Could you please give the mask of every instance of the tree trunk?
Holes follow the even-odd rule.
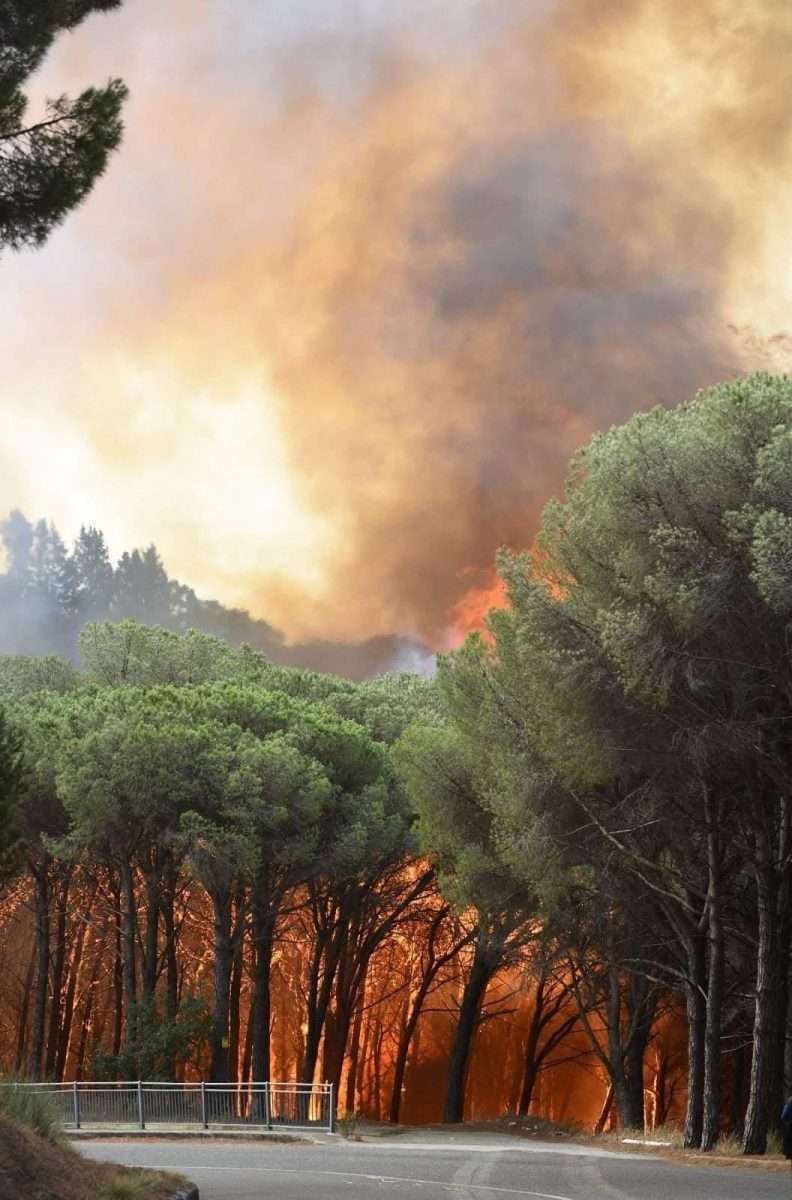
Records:
[[[61,1009],[63,997],[64,977],[66,958],[66,940],[68,899],[72,873],[70,868],[65,868],[58,897],[57,916],[55,928],[55,954],[52,966],[50,996],[51,994],[50,1015],[45,1064],[45,1074],[47,1079],[54,1079],[61,1024]]]
[[[26,974],[20,1012],[17,1036],[17,1047],[14,1066],[14,1073],[18,1076],[21,1071],[24,1060],[27,1037],[27,1026],[29,1011],[30,996],[33,984],[37,958],[37,947],[34,939],[28,967]]]
[[[241,1009],[241,990],[243,970],[244,943],[240,942],[236,949],[233,962],[230,985],[229,1012],[229,1074],[232,1081],[237,1082],[239,1078],[239,1056]]]
[[[128,1048],[134,1041],[135,1033],[137,991],[136,974],[136,945],[137,925],[133,874],[130,862],[124,862],[121,869],[122,881],[122,935],[123,977],[126,1013],[126,1023],[124,1041],[124,1049]]]
[[[708,895],[708,943],[709,951],[704,1044],[703,1115],[701,1149],[706,1152],[713,1149],[720,1135],[721,1077],[722,1052],[721,1047],[721,1032],[725,955],[720,875],[719,816],[713,811],[708,795],[704,798],[708,829],[707,844],[709,884]]]
[[[474,957],[464,990],[448,1068],[446,1092],[442,1119],[444,1123],[460,1123],[464,1115],[465,1088],[471,1051],[478,1018],[486,990],[492,976],[484,938],[481,934],[476,942]]]
[[[298,1073],[300,1081],[304,1083],[313,1083],[316,1059],[318,1055],[319,1038],[316,1034],[315,1028],[317,1017],[320,972],[327,936],[325,932],[317,932],[312,950],[308,974],[306,1028],[304,1050]]]
[[[76,991],[82,960],[84,946],[96,892],[96,886],[91,891],[79,922],[69,968],[68,981],[64,1001],[63,1017],[59,1037],[55,1071],[55,1075],[58,1082],[63,1079],[70,1041]]]
[[[546,982],[546,975],[543,971],[537,981],[533,1011],[524,1054],[524,1067],[518,1109],[519,1115],[528,1115],[539,1070],[537,1054],[542,1028],[542,1019],[544,1007]]]
[[[744,1130],[744,1120],[746,1100],[745,1091],[746,1078],[748,1073],[747,1064],[747,1054],[749,1047],[740,1044],[733,1054],[733,1061],[730,1112],[730,1131],[733,1136],[742,1138]]]
[[[274,915],[267,906],[262,907],[254,903],[253,920],[253,938],[255,957],[255,976],[250,1019],[253,1023],[252,1060],[253,1077],[255,1081],[269,1081],[271,1073],[270,1054],[271,1012],[271,971],[274,940]]]
[[[124,998],[124,967],[122,921],[120,907],[120,891],[114,893],[116,901],[115,918],[115,948],[113,978],[113,994],[114,998],[112,1056],[117,1059],[121,1051],[123,1028]]]
[[[650,1031],[643,1025],[631,1038],[626,1053],[627,1071],[626,1076],[627,1098],[627,1111],[631,1123],[629,1127],[644,1131],[645,1125],[644,1059]]]
[[[601,1110],[593,1130],[594,1135],[598,1136],[602,1134],[605,1128],[611,1112],[614,1098],[614,1089],[612,1081],[608,1086]]]
[[[435,916],[430,927],[428,942],[428,951],[429,957],[422,975],[421,983],[409,1008],[406,1020],[401,1031],[394,1066],[394,1075],[389,1114],[389,1119],[395,1123],[399,1122],[404,1082],[409,1052],[414,1039],[420,1016],[426,999],[439,970],[450,962],[459,952],[466,939],[460,939],[442,955],[436,957],[434,949],[436,937],[449,909],[443,907]]]
[[[251,1082],[252,1062],[252,1049],[253,1025],[249,1015],[246,1029],[241,1072],[241,1081],[246,1084]]]
[[[234,955],[231,924],[231,896],[229,888],[215,891],[212,897],[214,918],[213,1009],[210,1036],[211,1057],[210,1072],[210,1081],[214,1083],[224,1083],[229,1081],[228,1047],[230,986]]]
[[[87,1042],[91,1016],[95,1001],[93,986],[88,992],[82,1015],[82,1023],[80,1027],[80,1034],[77,1052],[75,1056],[74,1079],[78,1081],[82,1079],[87,1047]]]
[[[623,1004],[622,997],[623,983],[617,968],[612,965],[609,969],[607,1006],[608,1064],[614,1090],[614,1098],[622,1127],[627,1130],[634,1129],[643,1131],[645,1122],[644,1095],[644,1056],[653,1021],[655,1007],[646,978],[635,973],[630,974],[626,992],[627,1013],[629,1018],[629,1031],[625,1039],[622,1027]]]
[[[366,1111],[371,1095],[371,1043],[374,1030],[372,1021],[368,1019],[365,1023],[363,1034],[362,1045],[359,1055],[358,1090],[360,1110]]]
[[[314,1007],[309,1009],[302,1082],[311,1084],[314,1079],[320,1044],[328,1014],[333,985],[346,936],[346,925],[340,918],[336,929],[326,945],[323,964],[324,968],[316,993]],[[322,967],[321,959],[316,970]]]
[[[178,1015],[179,1001],[179,973],[176,940],[175,916],[174,912],[175,900],[172,888],[168,888],[161,907],[165,937],[166,993],[166,1016],[169,1021],[174,1021]]]
[[[775,1023],[776,1033],[776,1044],[772,1057],[772,1075],[770,1093],[769,1114],[771,1127],[781,1134],[783,1130],[780,1119],[782,1107],[789,1094],[786,1089],[786,1064],[789,1052],[790,1040],[788,1036],[790,992],[789,981],[790,955],[790,939],[792,935],[792,915],[790,911],[789,894],[790,885],[788,871],[785,871],[779,885],[776,908],[778,929],[778,944],[776,971],[778,979]]]
[[[31,1047],[29,1063],[29,1076],[36,1081],[42,1077],[43,1065],[46,1011],[49,975],[50,939],[49,904],[50,899],[48,869],[46,862],[30,865],[35,882],[36,948],[36,987],[34,1001],[34,1009],[31,1033]]]
[[[621,985],[618,971],[615,966],[611,966],[608,971],[607,1024],[608,1052],[607,1059],[613,1087],[613,1096],[622,1128],[628,1130],[635,1129],[637,1125],[632,1107],[632,1098],[628,1087],[622,1039],[622,1008]]]
[[[145,948],[143,958],[143,999],[153,1005],[157,983],[159,940],[159,922],[161,906],[161,891],[159,874],[155,872],[149,875],[146,884]]]
[[[364,1006],[365,1002],[365,990],[361,995],[356,1010],[352,1033],[348,1062],[344,1111],[351,1114],[357,1110],[356,1097],[356,1090]]]
[[[703,1117],[704,1056],[705,1042],[706,1016],[705,957],[703,940],[698,936],[693,936],[687,945],[688,969],[689,977],[685,987],[687,1018],[687,1052],[688,1066],[687,1073],[688,1085],[686,1115],[683,1137],[684,1148],[697,1148],[701,1144]]]
[[[96,959],[92,968],[90,981],[88,990],[85,995],[85,1002],[79,1029],[79,1041],[77,1047],[77,1053],[74,1057],[74,1079],[83,1079],[83,1068],[85,1064],[85,1052],[88,1048],[88,1033],[91,1022],[91,1015],[96,1003],[95,989],[100,967],[100,955],[97,954]]]
[[[374,1110],[373,1115],[376,1120],[381,1119],[382,1105],[382,1050],[384,1038],[384,1032],[381,1024],[377,1021],[373,1047],[373,1090]]]
[[[325,1059],[325,1081],[333,1084],[336,1096],[339,1091],[342,1072],[357,996],[361,986],[365,989],[365,980],[368,967],[368,959],[350,966],[348,974],[338,982],[336,1007],[333,1016],[332,1026],[328,1025],[325,1041],[326,1048]]]
[[[656,1013],[657,997],[645,976],[634,972],[630,977],[629,995],[630,1001],[630,1033],[625,1055],[632,1117],[638,1122],[637,1127],[644,1131],[646,1123],[645,1100],[645,1064],[646,1054]]]
[[[792,1031],[792,994],[790,990],[788,975],[790,970],[788,966],[786,983],[787,1003],[787,1010],[782,1025],[784,1036],[784,1050],[783,1059],[784,1063],[783,1076],[783,1096],[785,1100],[792,1092],[792,1037],[788,1031]]]
[[[389,1115],[390,1122],[398,1123],[400,1118],[401,1104],[409,1052],[424,1004],[440,964],[450,960],[451,955],[447,954],[439,960],[432,960],[423,975],[421,983],[411,1004],[407,1018],[400,1035],[394,1066],[394,1076]]]
[[[77,1051],[75,1056],[74,1079],[78,1080],[82,1078],[84,1064],[91,1021],[91,1016],[96,1004],[95,996],[96,986],[103,957],[102,952],[106,943],[106,931],[101,939],[93,943],[94,956],[87,988],[83,990],[84,1001],[79,1025],[80,1031]],[[64,1067],[67,1062],[64,1058]]]
[[[756,985],[753,1036],[753,1053],[751,1065],[749,1097],[745,1120],[743,1150],[744,1154],[763,1154],[766,1149],[773,1070],[773,1058],[777,1045],[776,1021],[778,1016],[779,970],[779,946],[776,904],[776,883],[771,844],[763,829],[756,831],[756,852],[754,871],[757,887],[757,905],[758,927],[756,965]]]
[[[656,1058],[656,1068],[654,1086],[654,1103],[653,1128],[663,1127],[666,1123],[668,1106],[666,1089],[667,1079],[667,1057],[665,1052],[662,1048],[658,1048]]]

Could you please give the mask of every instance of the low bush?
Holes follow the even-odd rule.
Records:
[[[17,1086],[16,1082],[4,1080],[0,1082],[0,1112],[9,1118],[27,1126],[52,1143],[59,1144],[63,1141],[63,1128],[61,1119],[53,1099],[45,1092],[32,1088]]]
[[[137,1168],[119,1167],[113,1177],[102,1183],[96,1195],[96,1200],[164,1200],[185,1184],[184,1180],[174,1176]]]

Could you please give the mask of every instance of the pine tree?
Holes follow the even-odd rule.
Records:
[[[104,87],[87,89],[74,99],[63,96],[49,101],[43,120],[26,121],[27,102],[22,90],[26,80],[40,65],[57,34],[75,28],[89,13],[118,7],[120,0],[2,0],[0,7],[0,248],[42,244],[55,226],[83,200],[105,168],[111,152],[119,145],[122,133],[121,112],[127,89],[119,79],[111,79]]]
[[[34,538],[33,526],[21,512],[15,508],[0,525],[0,533],[6,557],[8,575],[12,577],[18,586],[24,587],[30,566],[30,560]]]
[[[18,840],[18,833],[16,817],[17,804],[23,773],[20,738],[9,725],[2,709],[0,709],[0,876],[9,869]]]
[[[110,614],[114,588],[114,575],[103,533],[92,526],[82,526],[75,544],[73,557],[76,577],[77,614],[80,626],[90,621],[105,619]]]
[[[138,550],[124,553],[118,563],[114,578],[113,614],[118,618],[132,618],[148,624],[170,626],[170,589],[168,577],[155,547],[151,545],[142,553]]]

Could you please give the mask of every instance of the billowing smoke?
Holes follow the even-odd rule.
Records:
[[[738,369],[740,348],[724,320],[732,273],[756,242],[749,200],[763,187],[755,174],[786,145],[790,120],[778,75],[780,43],[791,49],[788,15],[772,28],[763,19],[776,4],[755,6],[752,22],[721,3],[656,5],[620,1],[612,6],[564,1],[544,28],[518,21],[476,61],[428,67],[392,63],[336,137],[290,225],[286,247],[270,247],[223,279],[223,293],[258,294],[260,335],[275,383],[294,476],[310,507],[330,515],[341,534],[330,564],[330,629],[413,630],[442,645],[465,594],[486,587],[494,550],[499,544],[523,545],[532,538],[541,505],[562,483],[566,460],[589,434],[649,404],[674,402]],[[295,588],[282,598],[293,622],[312,622]],[[773,61],[769,88],[757,85],[756,58]],[[259,605],[281,608],[271,583],[259,595]],[[749,188],[738,182],[743,171],[755,176]]]
[[[790,108],[786,84],[792,44],[792,8],[780,0],[548,0],[547,4],[464,0],[468,23],[446,50],[438,36],[446,6],[431,7],[432,46],[415,49],[416,29],[368,26],[365,40],[355,35],[355,15],[377,7],[338,0],[332,46],[298,28],[280,78],[290,79],[288,102],[264,104],[248,60],[238,83],[196,73],[195,88],[215,87],[215,104],[191,111],[186,87],[175,133],[160,133],[161,94],[139,102],[161,171],[171,168],[159,137],[178,137],[186,171],[221,166],[211,181],[191,176],[190,205],[172,205],[169,258],[159,290],[148,279],[139,311],[110,304],[93,343],[94,379],[122,354],[144,381],[124,389],[104,379],[108,403],[97,407],[90,387],[77,407],[92,454],[120,474],[116,498],[144,478],[147,487],[129,493],[147,519],[132,538],[155,539],[181,576],[242,604],[325,655],[326,639],[353,640],[408,635],[442,648],[472,622],[493,592],[492,561],[498,544],[529,545],[544,501],[560,489],[569,455],[594,432],[654,403],[673,403],[784,348],[766,339],[783,328],[787,301],[784,267],[790,204]],[[262,406],[274,407],[289,485],[314,527],[293,554],[301,568],[272,570],[263,546],[279,523],[255,507],[269,470],[254,471],[255,448],[269,435],[253,418],[259,386]],[[195,509],[151,482],[153,435],[164,431],[162,468],[190,472],[197,429],[234,432],[216,462],[236,475],[225,487],[215,476],[194,479]],[[210,562],[211,532],[247,507],[246,533]],[[107,410],[129,423],[133,437],[108,436]]]
[[[741,350],[723,316],[742,257],[755,251],[758,233],[750,203],[764,209],[765,172],[788,151],[790,113],[782,84],[792,42],[792,18],[776,4],[643,3],[564,0],[546,27],[518,21],[475,62],[421,69],[393,64],[331,147],[291,227],[286,250],[267,255],[261,337],[269,358],[294,475],[310,507],[330,514],[343,535],[331,567],[332,628],[414,630],[442,645],[466,593],[486,588],[496,546],[529,542],[543,501],[560,487],[568,457],[593,431],[623,419],[638,407],[676,401],[738,369]],[[293,619],[309,619],[294,592],[287,599]],[[244,293],[252,284],[244,267],[234,283]],[[259,603],[275,600],[268,588]]]

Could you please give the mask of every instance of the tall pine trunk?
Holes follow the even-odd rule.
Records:
[[[319,996],[319,987],[321,968],[328,936],[326,932],[317,932],[312,949],[308,970],[306,1016],[306,1033],[302,1057],[298,1067],[298,1077],[302,1083],[313,1083],[319,1041],[315,1031]]]
[[[79,1027],[80,1031],[77,1048],[74,1058],[74,1078],[79,1081],[83,1076],[84,1067],[88,1044],[89,1032],[91,1028],[91,1019],[96,1003],[96,985],[99,974],[101,962],[101,954],[98,950],[95,954],[84,1002],[82,1009]]]
[[[271,973],[274,937],[274,931],[270,913],[254,912],[253,929],[255,956],[255,977],[250,1019],[253,1023],[252,1036],[252,1068],[254,1081],[269,1081],[271,1073],[270,1054],[271,1012]]]
[[[340,919],[334,932],[325,944],[323,957],[311,964],[315,967],[316,974],[309,998],[308,1022],[303,1062],[302,1083],[313,1083],[315,1075],[321,1041],[327,1019],[334,981],[345,939],[346,929]]]
[[[709,1152],[716,1145],[720,1132],[721,1086],[721,1066],[722,1062],[721,1033],[725,962],[725,945],[722,915],[721,883],[720,879],[719,816],[714,812],[708,793],[705,798],[705,809],[707,821],[707,848],[709,881],[708,896],[708,946],[709,952],[705,1025],[703,1111],[701,1150]]]
[[[58,895],[57,912],[55,926],[55,952],[52,964],[50,995],[50,1014],[45,1063],[45,1074],[47,1079],[54,1079],[55,1073],[61,1024],[64,978],[66,961],[67,919],[68,901],[71,879],[71,868],[62,868],[61,888]]]
[[[537,981],[533,1011],[524,1053],[524,1062],[518,1109],[519,1115],[528,1115],[539,1070],[537,1055],[542,1028],[542,1019],[544,1008],[546,981],[546,975],[543,971]]]
[[[55,1076],[58,1081],[62,1081],[66,1065],[71,1037],[76,991],[81,968],[85,942],[97,889],[95,885],[90,892],[80,920],[71,957],[63,1007],[63,1015],[59,1037],[55,1071]]]
[[[137,995],[136,964],[136,948],[137,926],[133,870],[129,861],[123,861],[121,868],[122,890],[122,935],[123,981],[126,1012],[126,1022],[124,1040],[124,1049],[128,1048],[135,1040],[135,1031]]]
[[[177,1018],[179,1005],[179,970],[176,941],[175,904],[175,899],[172,888],[168,887],[161,906],[165,941],[166,999],[166,1016],[171,1022]]]
[[[362,1026],[363,1022],[363,1012],[365,1001],[365,990],[357,1006],[352,1031],[348,1060],[344,1109],[348,1113],[353,1113],[357,1110],[356,1097]]]
[[[31,1036],[31,1045],[28,1071],[31,1078],[38,1081],[42,1076],[44,1061],[44,1046],[47,998],[49,978],[50,936],[50,920],[49,909],[50,897],[48,867],[46,861],[30,865],[35,884],[36,948],[36,979]]]
[[[337,974],[336,1007],[332,1014],[332,1022],[328,1021],[325,1040],[325,1081],[333,1084],[337,1096],[339,1091],[345,1056],[358,995],[361,987],[365,988],[365,980],[370,960],[366,958],[360,961],[344,963],[345,969]]]
[[[159,922],[161,906],[161,890],[159,873],[153,872],[146,881],[146,913],[142,979],[143,991],[143,999],[153,1005],[157,983],[159,942]]]
[[[112,1055],[116,1059],[121,1051],[123,1028],[124,998],[124,963],[122,921],[120,902],[120,889],[113,891],[115,903],[114,938],[113,997],[113,1026]]]
[[[687,1023],[687,1100],[683,1139],[685,1148],[698,1148],[701,1143],[703,1123],[704,1076],[706,1015],[706,976],[704,943],[701,936],[694,934],[689,939],[686,946],[688,965],[688,977],[685,988]]]
[[[232,933],[232,910],[230,889],[217,889],[212,896],[214,920],[213,991],[213,1008],[210,1035],[211,1061],[210,1066],[210,1081],[214,1083],[224,1083],[229,1081],[229,1020],[231,975],[233,967],[234,951]]]
[[[789,979],[790,959],[790,940],[792,936],[792,912],[790,908],[790,885],[789,872],[785,870],[779,883],[776,908],[778,929],[777,973],[778,981],[775,1024],[776,1032],[776,1044],[772,1057],[772,1074],[770,1094],[770,1126],[781,1134],[783,1129],[780,1119],[782,1107],[789,1093],[786,1087],[788,1058],[792,1048],[787,1034],[789,1017],[790,991]]]
[[[477,938],[472,965],[464,989],[448,1069],[446,1091],[442,1118],[444,1123],[458,1123],[463,1120],[467,1074],[475,1032],[482,1003],[492,975],[484,934]]]
[[[426,974],[423,979],[410,1008],[406,1021],[401,1031],[394,1066],[394,1075],[389,1114],[390,1122],[399,1123],[403,1089],[409,1052],[424,1003],[434,976]]]
[[[15,1075],[19,1075],[22,1069],[25,1055],[25,1050],[27,1039],[30,996],[35,973],[37,957],[37,947],[34,939],[25,980],[18,1025],[17,1036],[17,1047],[14,1065]]]
[[[789,817],[786,801],[782,798],[779,804],[777,839],[770,837],[766,825],[758,824],[755,834],[754,872],[756,885],[758,928],[757,939],[755,1002],[749,1096],[745,1119],[743,1150],[745,1154],[763,1154],[766,1149],[773,1081],[779,1038],[777,1026],[781,991],[781,970],[786,968],[786,959],[782,952],[780,928],[787,915],[788,900],[786,887]],[[783,875],[779,878],[779,866],[782,862]]]

